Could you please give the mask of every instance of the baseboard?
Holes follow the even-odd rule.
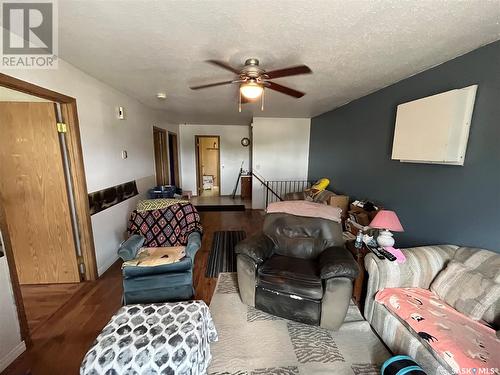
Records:
[[[98,268],[98,275],[99,277],[103,275],[105,271],[107,271],[119,258],[117,255],[111,258],[104,264],[99,267]]]
[[[26,346],[24,341],[22,341],[14,348],[7,354],[2,358],[0,358],[0,372],[4,371],[12,362],[24,352],[26,351]]]

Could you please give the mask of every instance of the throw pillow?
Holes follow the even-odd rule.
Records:
[[[430,289],[435,293],[444,301],[460,312],[475,320],[484,320],[489,323],[493,323],[495,316],[490,316],[495,309],[493,307],[499,303],[500,297],[500,284],[491,278],[487,278],[481,273],[456,261],[451,261],[443,271],[441,271],[431,285]]]

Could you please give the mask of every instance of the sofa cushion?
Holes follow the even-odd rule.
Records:
[[[494,320],[492,306],[498,305],[500,298],[500,283],[495,282],[495,278],[489,278],[480,272],[459,262],[451,261],[444,270],[440,272],[432,284],[430,289],[440,297],[445,302],[460,312],[475,320],[484,320],[492,324]]]
[[[377,302],[385,306],[434,356],[438,361],[448,368],[450,373],[458,373],[461,369],[484,368],[500,368],[500,356],[496,355],[499,344],[494,330],[483,324],[471,319],[440,300],[437,295],[427,289],[413,288],[387,288],[378,292],[375,298]],[[394,330],[395,326],[389,329]]]
[[[322,282],[319,273],[318,265],[316,261],[277,255],[273,255],[259,267],[257,285],[263,288],[294,295],[315,300],[320,300],[323,296]]]
[[[152,267],[169,264],[175,263],[179,261],[186,256],[185,247],[183,246],[178,246],[174,247],[163,247],[141,248],[134,259],[126,261],[122,264],[122,268],[131,266],[142,267]]]
[[[188,277],[190,278],[193,262],[191,258],[186,256],[179,261],[174,263],[173,263],[149,267],[131,266],[126,266],[122,268],[122,274],[125,279],[148,276],[165,274],[167,276],[174,273],[185,272]]]

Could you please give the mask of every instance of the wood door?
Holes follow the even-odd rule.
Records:
[[[155,160],[156,180],[158,186],[164,185],[168,184],[168,164],[167,149],[166,130],[155,127],[153,129],[154,151]]]
[[[80,282],[77,263],[61,152],[56,123],[55,107],[54,103],[0,102],[0,130],[2,135],[0,139],[0,198],[4,209],[15,262],[20,284],[57,283]]]

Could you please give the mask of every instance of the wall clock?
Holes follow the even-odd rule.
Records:
[[[250,145],[250,139],[246,137],[245,137],[241,139],[241,142],[242,146],[246,147]]]

